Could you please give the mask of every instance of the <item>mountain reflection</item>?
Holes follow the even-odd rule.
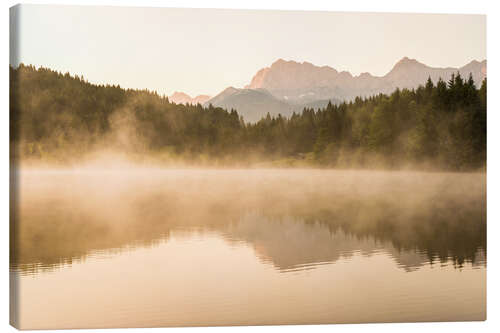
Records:
[[[360,236],[347,233],[344,229],[333,230],[325,223],[304,223],[304,220],[291,217],[287,217],[277,221],[255,214],[250,214],[242,218],[239,222],[228,227],[224,236],[230,240],[242,240],[251,245],[261,260],[272,263],[275,267],[284,272],[304,269],[343,259],[348,259],[357,254],[368,256],[384,253],[393,258],[397,265],[410,272],[419,267],[437,260],[428,251],[412,250],[404,250],[397,248],[390,241],[379,240],[371,236]],[[475,264],[485,264],[484,254],[483,250],[478,250],[470,258],[458,260],[458,258],[448,257],[443,257],[441,262],[446,263],[449,259],[456,266],[462,265],[465,260]]]
[[[153,245],[160,241],[168,241],[171,234],[183,230],[215,233],[229,242],[243,242],[253,248],[256,256],[283,272],[314,268],[318,265],[344,260],[358,254],[367,256],[384,253],[392,257],[396,265],[410,271],[427,264],[450,264],[461,268],[465,263],[486,266],[486,198],[484,174],[433,174],[402,172],[285,170],[170,170],[132,171],[78,171],[64,172],[32,171],[18,173],[17,198],[11,214],[11,268],[29,273],[55,268],[83,260],[96,253],[118,253],[129,248]]]

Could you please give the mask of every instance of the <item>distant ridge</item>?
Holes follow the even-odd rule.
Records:
[[[211,98],[210,96],[206,95],[199,95],[193,98],[187,94],[182,92],[177,92],[177,91],[168,97],[170,102],[172,102],[178,104],[203,104]]]
[[[176,91],[168,97],[170,102],[178,104],[200,104],[204,106],[212,105],[229,109],[234,108],[247,121],[253,122],[265,117],[267,113],[273,116],[280,114],[284,116],[289,116],[294,112],[301,112],[304,107],[317,109],[326,106],[330,101],[335,104],[352,100],[356,97],[366,97],[382,93],[391,93],[397,88],[415,88],[419,85],[423,85],[429,77],[435,82],[440,78],[445,81],[449,80],[452,74],[460,73],[465,80],[471,73],[477,86],[487,77],[487,60],[473,60],[461,67],[456,68],[450,67],[441,68],[428,66],[414,59],[402,57],[385,76],[375,76],[367,72],[354,76],[348,71],[339,71],[329,66],[317,66],[308,62],[298,62],[291,60],[278,59],[268,67],[260,68],[252,78],[250,83],[243,88],[230,87],[213,97],[206,95],[200,95],[192,97],[183,92]]]
[[[328,66],[319,67],[307,62],[302,63],[280,59],[276,61],[269,67],[260,69],[245,88],[251,89],[262,88],[267,90],[279,99],[283,99],[291,101],[303,101],[306,95],[308,100],[335,98],[341,100],[350,100],[357,96],[368,96],[380,93],[389,93],[398,88],[415,88],[426,81],[429,75],[433,81],[437,81],[440,77],[444,80],[448,80],[452,73],[460,72],[465,78],[471,73],[476,83],[480,84],[486,76],[486,59],[480,62],[475,60],[459,68],[448,67],[444,68],[438,68],[430,67],[414,59],[404,57],[396,63],[390,72],[380,77],[365,73],[355,76],[346,71],[340,72],[333,68]]]
[[[228,110],[232,109],[236,109],[240,115],[242,115],[245,121],[250,122],[256,122],[268,113],[275,116],[279,114],[286,116],[290,115],[293,111],[293,108],[286,102],[278,99],[264,89],[237,89],[233,87],[229,87],[205,103],[205,106],[211,104],[215,106],[224,108]]]
[[[414,88],[424,84],[429,77],[436,83],[440,77],[447,82],[453,73],[459,72],[466,79],[470,72],[478,86],[486,76],[486,59],[480,62],[475,60],[459,68],[438,68],[430,67],[414,59],[402,57],[385,76],[374,76],[367,72],[354,76],[346,71],[340,71],[328,66],[316,66],[308,62],[298,62],[279,59],[270,66],[258,70],[249,84],[242,89],[230,87],[205,102],[205,106],[210,104],[228,109],[234,108],[244,117],[245,121],[253,122],[265,117],[267,113],[274,116],[281,115],[288,116],[295,112],[299,112],[305,107],[317,109],[326,106],[328,102],[337,103],[351,100],[358,96],[366,97],[382,93],[391,93],[397,88]]]

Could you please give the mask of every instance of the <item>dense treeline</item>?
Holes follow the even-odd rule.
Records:
[[[266,116],[255,124],[246,124],[236,111],[198,105],[179,105],[169,102],[168,98],[151,91],[123,89],[118,86],[90,84],[81,77],[58,73],[49,69],[21,65],[17,68],[10,68],[10,125],[14,156],[29,159],[68,161],[102,149],[108,149],[167,160],[181,160],[193,163],[207,163],[220,165],[272,163],[277,166],[285,165],[343,167],[387,167],[396,168],[408,166],[460,170],[472,170],[484,167],[486,162],[486,80],[477,88],[471,76],[465,81],[458,73],[447,82],[440,80],[435,84],[429,79],[425,85],[412,90],[396,90],[389,96],[383,94],[336,105],[331,104],[320,110],[305,109],[299,114],[294,113],[290,118]]]

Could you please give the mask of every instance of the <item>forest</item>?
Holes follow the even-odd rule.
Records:
[[[16,68],[10,67],[10,127],[11,161],[41,161],[49,163],[74,164],[100,152],[117,152],[125,154],[133,160],[153,160],[164,165],[179,163],[195,166],[236,167],[286,167],[415,169],[465,171],[486,170],[486,80],[476,85],[471,76],[464,78],[458,73],[446,81],[431,82],[430,77],[425,84],[415,89],[397,89],[389,95],[382,94],[359,98],[339,104],[330,103],[323,109],[305,109],[288,117],[268,115],[255,123],[246,123],[236,110],[170,103],[167,97],[152,91],[127,89],[114,85],[98,85],[90,83],[82,77],[59,73],[50,69],[22,64]]]

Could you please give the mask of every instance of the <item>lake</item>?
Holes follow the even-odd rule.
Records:
[[[237,325],[486,320],[486,173],[442,173],[339,170],[196,170],[169,170],[138,168],[93,169],[27,169],[16,173],[11,218],[11,321],[24,329]]]

